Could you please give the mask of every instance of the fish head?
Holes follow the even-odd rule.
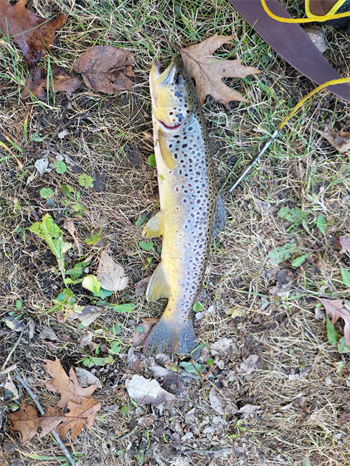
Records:
[[[170,132],[179,130],[191,116],[194,110],[195,103],[193,97],[194,92],[191,80],[184,67],[180,57],[176,57],[171,62],[169,66],[161,73],[158,60],[154,60],[150,74],[150,86],[152,99],[153,115],[158,122],[163,131]]]

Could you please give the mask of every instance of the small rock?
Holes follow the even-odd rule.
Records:
[[[78,381],[80,385],[84,388],[88,387],[92,385],[96,385],[97,389],[102,387],[100,380],[88,370],[77,367],[75,370]]]

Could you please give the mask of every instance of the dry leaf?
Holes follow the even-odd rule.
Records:
[[[148,318],[143,320],[141,325],[143,329],[141,332],[136,331],[132,338],[132,345],[134,346],[138,346],[142,344],[146,338],[151,329],[159,320],[159,319],[152,318]]]
[[[15,412],[8,415],[8,419],[10,420],[11,429],[15,431],[20,431],[22,435],[22,443],[24,444],[28,442],[33,438],[36,433],[39,426],[39,419],[36,411],[34,407],[26,404],[23,401],[21,404],[21,409]]]
[[[56,407],[49,407],[44,416],[38,419],[38,423],[42,430],[40,434],[40,438],[42,438],[46,435],[52,430],[56,428],[58,424],[65,421],[65,414],[59,407],[55,406]]]
[[[76,437],[80,433],[83,426],[85,422],[91,427],[93,424],[96,413],[101,409],[101,404],[92,398],[82,398],[79,404],[72,401],[68,402],[68,406],[69,412],[65,416],[64,422],[56,427],[56,431],[59,435],[61,439],[63,439],[71,428],[72,429],[71,438]]]
[[[221,36],[215,33],[215,35],[200,43],[181,50],[180,51],[184,64],[191,77],[196,81],[196,89],[201,105],[203,105],[207,95],[211,95],[216,100],[224,105],[229,109],[229,102],[234,100],[241,101],[248,101],[242,95],[227,86],[223,83],[222,78],[227,77],[245,77],[251,74],[262,73],[256,67],[246,67],[241,64],[242,60],[220,60],[212,55],[219,47],[233,39],[235,36]]]
[[[157,406],[166,401],[173,401],[177,398],[174,395],[164,390],[159,384],[156,380],[147,379],[143,377],[138,375],[134,375],[131,380],[127,380],[125,384],[130,398],[134,400],[136,403],[141,405],[150,404]]]
[[[330,129],[330,130],[324,132],[318,130],[317,132],[327,139],[330,144],[337,149],[341,153],[345,153],[350,152],[350,133],[342,131],[338,131]]]
[[[61,399],[57,404],[57,406],[63,408],[67,406],[70,401],[81,403],[82,398],[90,397],[96,389],[96,386],[91,386],[87,388],[82,388],[79,384],[73,368],[71,368],[68,377],[57,357],[55,361],[45,360],[44,369],[54,378],[44,383],[47,389],[61,395]]]
[[[55,17],[48,21],[33,14],[30,10],[26,9],[27,0],[20,0],[16,3],[12,5],[5,0],[0,0],[0,29],[5,37],[11,36],[14,41],[21,49],[28,64],[32,66],[45,54],[46,50],[50,48],[54,41],[54,36],[56,29],[60,28],[66,21],[66,17],[62,14]]]
[[[86,330],[84,334],[79,342],[81,347],[83,348],[87,347],[90,351],[93,351],[96,347],[97,345],[92,340],[94,336],[93,332]]]
[[[54,331],[48,327],[44,326],[39,336],[42,340],[43,340],[47,339],[53,341],[57,341],[58,339],[58,338]]]
[[[121,266],[114,261],[107,251],[104,251],[101,256],[97,272],[97,279],[100,283],[102,288],[109,291],[118,291],[122,290],[127,287],[128,283],[128,279],[125,275],[124,270]]]
[[[136,285],[135,294],[135,298],[144,294],[147,288],[150,278],[151,277],[149,277],[139,281]]]
[[[11,399],[11,400],[16,399],[19,397],[18,391],[11,378],[10,374],[8,374],[8,378],[4,386],[5,389],[10,391],[13,395],[13,396]]]
[[[348,251],[346,250],[350,250],[350,238],[347,236],[340,236],[339,238],[339,242],[342,249],[340,252],[342,253]]]
[[[322,27],[318,26],[311,26],[307,27],[302,28],[304,31],[309,37],[321,53],[324,53],[327,49],[325,42],[326,40],[326,36],[324,31]]]
[[[226,404],[224,399],[214,386],[212,387],[209,393],[209,398],[211,406],[215,411],[222,415],[225,415],[225,406]]]
[[[120,90],[130,90],[132,86],[132,81],[128,78],[135,77],[132,68],[135,64],[135,59],[133,54],[127,50],[116,48],[112,46],[97,46],[89,49],[81,55],[76,61],[74,65],[74,71],[81,74],[86,85],[90,88],[96,91],[110,94],[115,93]]]
[[[102,307],[88,305],[82,308],[79,306],[73,306],[73,308],[67,312],[67,320],[71,321],[77,319],[79,319],[83,326],[86,327],[89,325],[101,315],[103,311]]]
[[[344,330],[344,334],[345,340],[347,345],[350,346],[350,303],[346,302],[344,306],[342,300],[332,300],[324,298],[317,298],[323,305],[326,311],[326,313],[332,316],[332,324],[336,323],[339,318],[343,319],[345,323]]]
[[[80,87],[80,82],[78,78],[71,77],[61,66],[53,70],[52,75],[49,80],[49,91],[55,90],[55,92],[64,91],[70,94]],[[21,94],[21,99],[26,99],[31,93],[40,100],[47,100],[47,77],[43,78],[41,76],[42,71],[40,67],[35,67],[33,74],[26,81],[25,86]]]
[[[69,218],[66,218],[64,221],[63,227],[70,233],[73,239],[77,249],[79,256],[81,256],[81,250],[80,245],[77,238],[77,232],[74,223],[73,219]]]

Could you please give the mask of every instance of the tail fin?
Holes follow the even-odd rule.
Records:
[[[181,326],[173,322],[166,318],[162,317],[157,324],[152,330],[146,339],[144,345],[144,352],[151,354],[154,353],[158,354],[165,352],[176,353],[182,355],[191,355],[194,359],[198,359],[200,353],[198,349],[196,349],[198,345],[194,331],[192,320],[188,321],[185,326]]]

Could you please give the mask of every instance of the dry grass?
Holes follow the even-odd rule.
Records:
[[[130,277],[132,286],[107,302],[135,303],[134,312],[121,315],[110,310],[88,328],[95,333],[95,341],[109,345],[115,338],[123,347],[112,366],[92,368],[104,385],[98,395],[103,407],[92,429],[83,433],[69,445],[79,465],[255,465],[334,466],[350,464],[349,441],[349,359],[328,343],[324,320],[315,320],[316,294],[345,298],[349,291],[341,281],[340,266],[350,269],[349,253],[339,254],[332,238],[349,233],[350,157],[337,153],[315,130],[332,126],[350,132],[350,106],[323,92],[293,118],[259,166],[231,196],[228,188],[294,104],[314,86],[284,63],[223,0],[209,0],[116,2],[101,0],[96,2],[32,0],[30,9],[45,17],[59,11],[68,14],[67,24],[58,32],[49,65],[59,65],[71,71],[77,56],[91,46],[109,44],[133,51],[137,58],[135,83],[132,93],[121,92],[110,106],[104,107],[116,96],[104,96],[83,87],[71,96],[56,94],[49,103],[21,101],[19,96],[28,72],[17,48],[0,40],[0,134],[8,134],[23,152],[11,147],[12,155],[0,147],[0,317],[11,314],[33,320],[37,329],[33,338],[11,331],[3,321],[0,332],[2,365],[20,337],[20,341],[6,364],[15,363],[36,393],[45,409],[57,400],[44,386],[43,359],[58,356],[66,369],[78,365],[87,353],[78,343],[84,332],[76,322],[59,324],[55,313],[48,312],[63,287],[62,278],[51,269],[57,265],[46,244],[26,229],[48,211],[62,227],[63,217],[73,217],[84,255],[90,258],[89,272],[94,274],[102,247],[108,246]],[[151,378],[155,358],[146,358],[139,347],[134,350],[139,359],[138,369],[127,364],[127,356],[135,330],[145,318],[159,315],[163,304],[147,304],[143,296],[134,297],[135,283],[151,274],[159,260],[158,239],[150,253],[140,249],[141,228],[134,224],[143,212],[149,216],[159,208],[155,169],[147,164],[147,157],[153,153],[148,72],[154,54],[166,62],[173,52],[171,44],[181,47],[203,40],[216,32],[237,37],[218,52],[221,57],[234,57],[263,70],[261,75],[226,82],[250,98],[250,104],[233,103],[230,112],[208,97],[204,107],[217,169],[217,179],[228,214],[228,224],[213,247],[203,289],[199,298],[205,310],[194,326],[201,342],[211,345],[223,336],[234,340],[231,354],[214,357],[214,367],[206,364],[210,351],[202,362],[206,373],[212,369],[212,378],[201,380],[182,374],[179,402],[162,412],[150,407],[136,407],[129,399],[123,384],[126,378],[137,372]],[[5,464],[66,464],[59,450],[50,437],[21,446],[19,437],[8,428],[6,413],[13,409],[2,388],[1,440],[16,443],[15,453],[4,457]],[[349,76],[349,38],[329,28],[327,32],[327,57],[343,76]],[[299,246],[299,255],[310,254],[302,267],[292,267],[290,259],[273,267],[267,253],[292,241]],[[47,157],[52,162],[63,155],[68,165],[67,173],[31,177],[36,159]],[[299,207],[305,215],[304,224],[293,225],[276,214],[283,207]],[[227,415],[220,415],[211,405],[209,393],[214,383],[226,398]],[[75,211],[60,189],[66,183],[82,193],[78,202],[85,210]],[[58,336],[57,342],[45,342],[38,337],[43,325],[50,326]],[[249,375],[240,366],[249,355],[259,355],[259,363]],[[84,172],[99,182],[92,189],[80,188],[78,178]],[[38,192],[44,187],[53,189],[55,206],[49,208]],[[79,283],[71,288],[83,304],[91,301]],[[92,232],[101,230],[102,240],[90,247],[84,241]],[[327,234],[322,234],[315,224],[318,214],[327,219]],[[67,254],[67,267],[72,267],[79,259],[75,248]],[[100,334],[114,324],[121,326],[120,335]],[[236,411],[249,404],[257,407],[250,416]],[[58,127],[67,125],[68,133],[62,140],[55,134]],[[42,67],[49,67],[48,57],[43,58]],[[23,310],[16,309],[17,300],[22,300]],[[171,366],[178,368],[179,360],[174,357]],[[121,414],[121,407],[128,406],[128,414]],[[341,336],[342,323],[335,326]],[[121,441],[117,440],[129,432],[133,433]],[[24,391],[21,399],[29,400]],[[164,382],[164,388],[175,390]]]

